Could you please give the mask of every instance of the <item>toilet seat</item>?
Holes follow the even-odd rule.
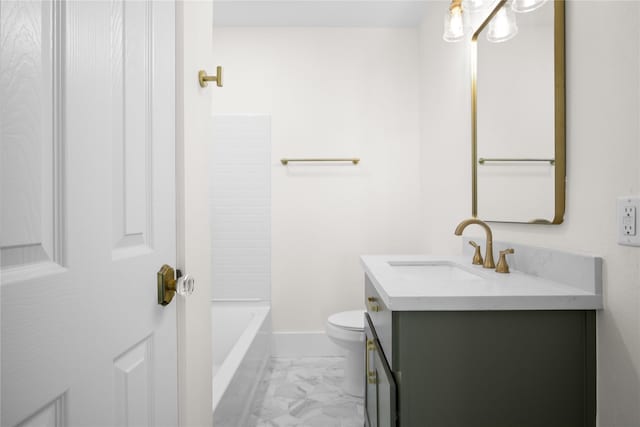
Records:
[[[351,331],[360,332],[364,331],[364,310],[354,310],[352,311],[347,311],[334,314],[328,317],[328,323],[336,327],[344,329]]]

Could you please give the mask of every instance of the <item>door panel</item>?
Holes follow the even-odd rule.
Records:
[[[115,376],[116,426],[145,426],[154,425],[154,416],[151,405],[153,362],[151,355],[153,343],[149,337],[124,353],[114,360]]]
[[[156,304],[156,272],[163,263],[175,264],[175,119],[174,6],[173,2],[110,1],[106,2],[3,1],[0,5],[0,197],[2,378],[1,425],[140,426],[177,426],[176,383],[176,332],[175,303],[164,308]]]
[[[66,425],[65,420],[66,416],[65,407],[65,395],[59,397],[47,405],[36,414],[18,426],[21,427],[62,427]]]
[[[5,281],[16,281],[22,274],[39,275],[57,271],[62,263],[63,245],[61,228],[62,190],[60,177],[64,171],[60,154],[62,141],[58,132],[64,118],[61,112],[54,107],[59,100],[60,85],[59,60],[55,54],[60,48],[62,41],[58,32],[61,15],[60,4],[47,1],[19,2],[4,2],[0,4],[0,88],[0,118],[2,129],[2,145],[0,157],[0,182],[3,208],[0,220],[0,265],[7,274]],[[20,271],[19,275],[8,274]]]
[[[151,124],[152,116],[150,68],[152,59],[150,24],[152,7],[150,1],[126,1],[118,0],[112,2],[110,27],[111,37],[112,96],[115,112],[112,117],[113,123],[113,201],[114,259],[135,255],[149,250],[151,239],[151,206],[153,201],[148,197],[152,180],[151,173],[152,145]]]

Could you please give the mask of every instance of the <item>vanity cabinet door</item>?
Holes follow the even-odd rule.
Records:
[[[377,396],[378,423],[378,427],[396,427],[396,388],[394,378],[381,350],[378,340],[374,340],[375,350],[373,351],[374,363],[373,375],[371,381],[376,383]]]
[[[370,427],[395,427],[397,422],[396,401],[396,384],[393,376],[368,315],[364,315],[367,321],[365,325],[366,342],[365,385],[365,417],[366,425]]]
[[[366,335],[366,350],[365,373],[365,409],[364,413],[365,417],[365,427],[378,427],[377,388],[376,382],[370,380],[370,375],[373,371],[373,367],[374,361],[371,354],[371,347],[375,348],[374,339],[367,327],[365,327]]]

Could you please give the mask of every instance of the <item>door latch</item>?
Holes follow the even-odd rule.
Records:
[[[157,273],[157,301],[159,305],[166,306],[171,302],[176,292],[181,295],[186,296],[191,295],[193,292],[195,284],[195,280],[190,276],[188,274],[183,276],[182,272],[179,269],[174,271],[174,269],[165,263]]]

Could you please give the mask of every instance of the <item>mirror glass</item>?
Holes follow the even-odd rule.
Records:
[[[506,41],[497,43],[489,42],[486,35],[491,26],[484,27],[477,39],[475,95],[476,105],[476,120],[474,168],[474,216],[490,221],[534,223],[561,223],[564,213],[565,188],[564,69],[564,2],[550,0],[536,10],[515,14],[518,30],[516,36]],[[503,7],[511,8],[509,1]]]

